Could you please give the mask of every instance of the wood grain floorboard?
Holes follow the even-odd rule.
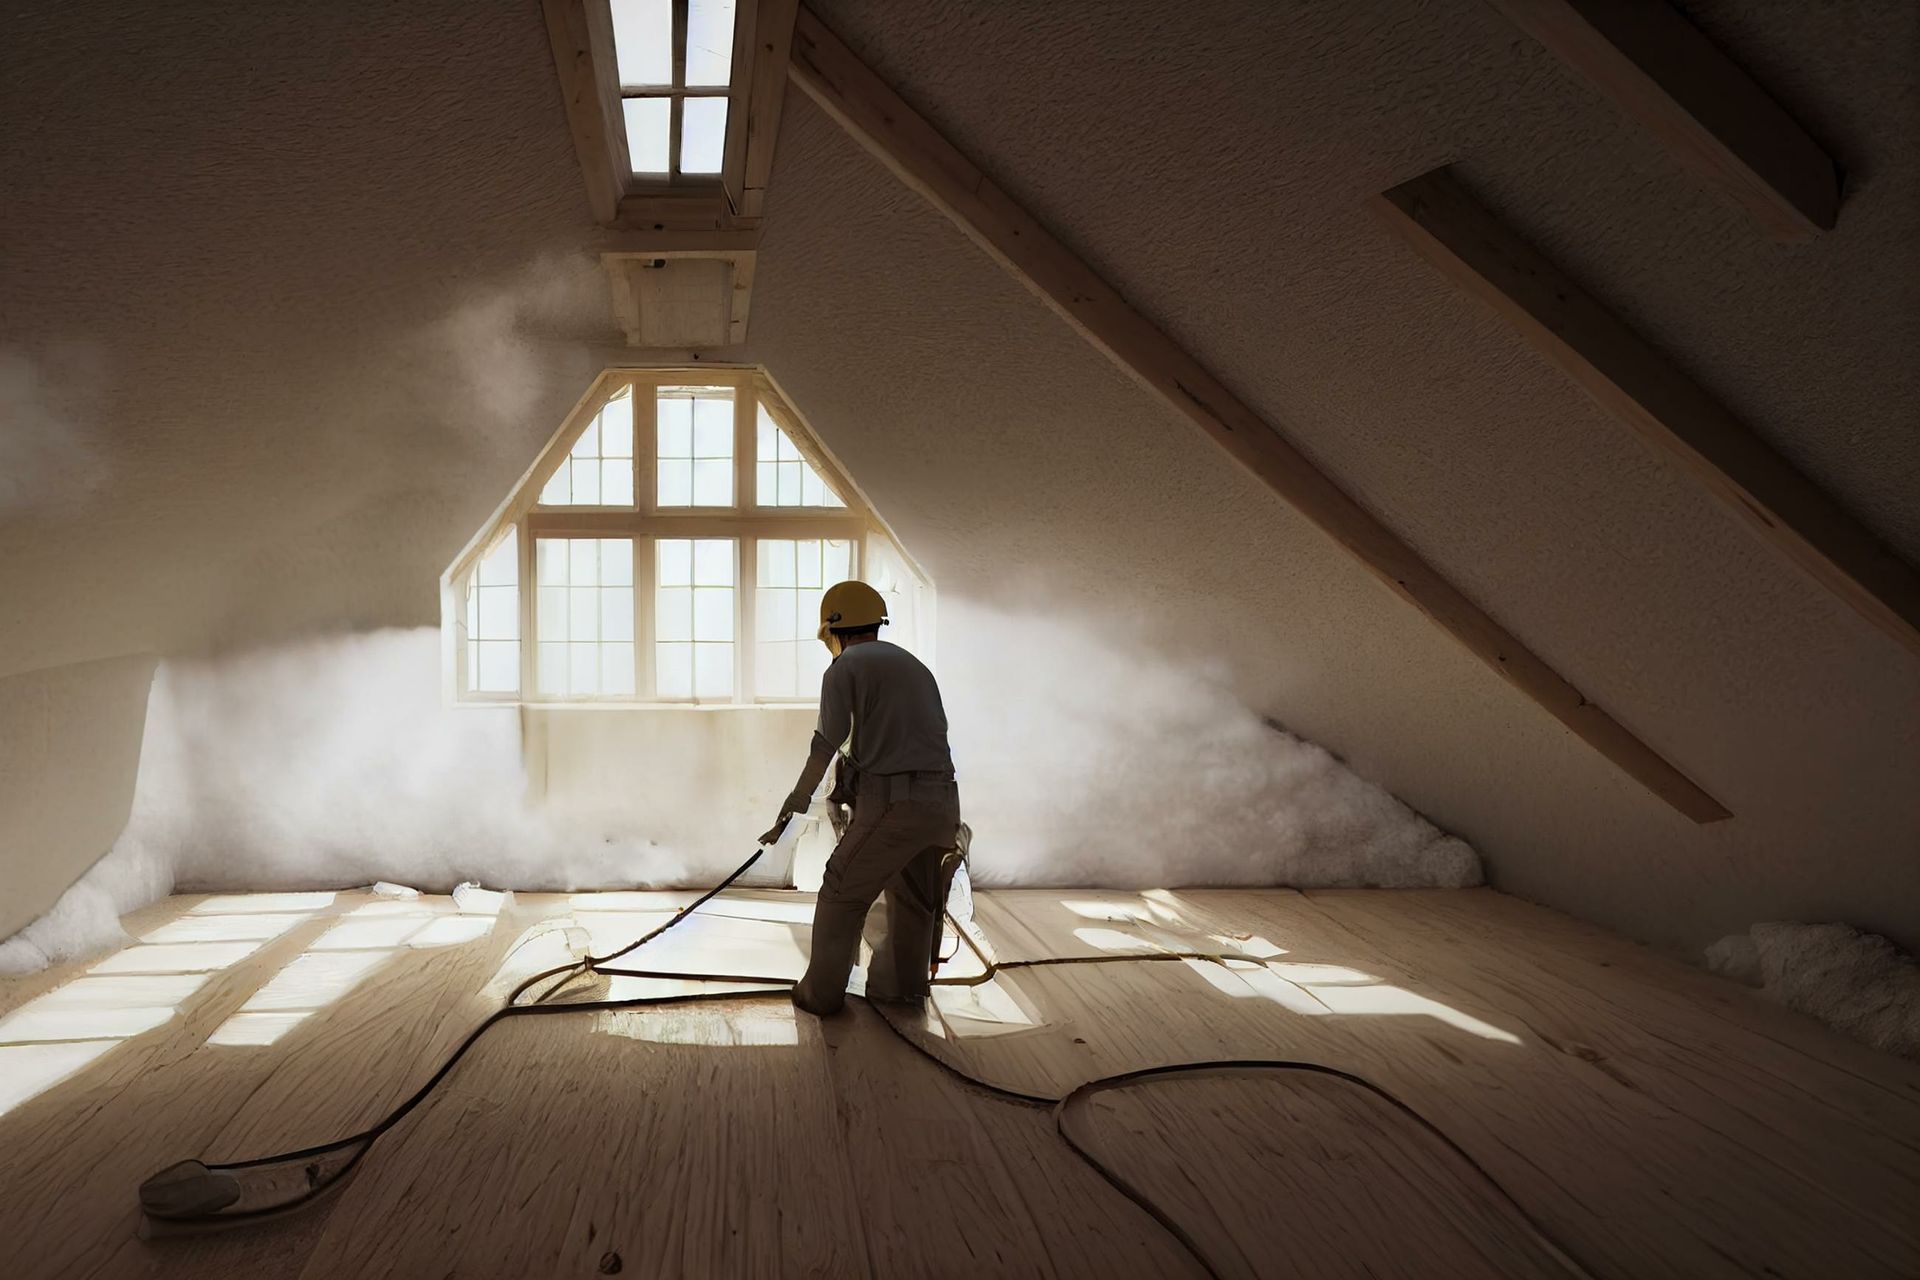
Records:
[[[1477,1165],[1599,1277],[1920,1276],[1920,1068],[1861,1047],[1723,981],[1569,919],[1487,891],[1019,891],[980,892],[978,923],[1002,960],[1202,950],[1263,959],[1009,969],[966,1012],[929,1015],[909,1031],[931,1051],[991,1082],[1057,1098],[1091,1078],[1172,1062],[1241,1057],[1301,1060],[1352,1072],[1388,1090],[1438,1127],[1472,1162],[1355,1086],[1272,1077],[1180,1077],[1095,1095],[1080,1113],[1106,1155],[1178,1217],[1229,1274],[1549,1275],[1553,1268]],[[1193,1275],[1197,1266],[1166,1232],[1065,1148],[1050,1113],[987,1095],[915,1054],[864,1005],[823,1024],[769,999],[511,1019],[490,1033],[333,1196],[284,1221],[188,1241],[136,1239],[135,1189],[143,1176],[181,1156],[248,1157],[346,1135],[408,1095],[520,977],[692,895],[521,895],[479,936],[450,945],[378,947],[358,981],[256,1046],[215,1034],[299,957],[381,933],[371,922],[405,908],[344,894],[208,976],[161,1024],[126,1035],[73,1075],[0,1113],[0,1228],[8,1277],[476,1276],[637,1275],[988,1276]],[[756,891],[720,901],[721,919],[676,937],[674,963],[727,971],[743,956],[791,967],[805,896]],[[90,961],[1,986],[0,1042],[77,992],[108,988]],[[134,931],[161,939],[220,935],[200,897],[145,908]],[[174,953],[131,949],[107,969]]]

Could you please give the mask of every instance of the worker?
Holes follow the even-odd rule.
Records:
[[[829,588],[821,598],[819,637],[834,657],[822,679],[818,723],[805,769],[763,843],[773,843],[791,816],[808,810],[830,763],[851,740],[838,789],[851,799],[852,817],[827,863],[815,908],[809,966],[792,994],[795,1005],[820,1017],[840,1011],[869,910],[884,890],[887,905],[866,987],[869,998],[911,1000],[925,998],[941,909],[942,855],[955,847],[961,818],[942,698],[933,674],[908,651],[878,638],[887,621],[884,598],[869,584],[847,580]]]

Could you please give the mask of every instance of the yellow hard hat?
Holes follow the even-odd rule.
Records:
[[[841,582],[827,589],[821,599],[818,638],[827,643],[832,631],[860,630],[888,622],[886,604],[880,593],[867,583],[855,580]]]

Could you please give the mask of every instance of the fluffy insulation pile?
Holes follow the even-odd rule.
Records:
[[[526,802],[518,716],[512,708],[446,708],[441,699],[439,632],[421,628],[339,637],[211,661],[162,663],[153,687],[131,820],[115,847],[41,919],[0,945],[0,972],[29,971],[121,941],[118,916],[180,886],[233,891],[355,886],[379,880],[443,889],[465,879],[525,890],[710,884],[732,866],[749,833],[727,840],[725,860],[667,847],[649,835],[696,826],[712,798],[686,795],[687,813],[566,815]],[[1276,730],[1235,700],[1209,671],[1168,666],[1062,622],[1026,631],[1018,658],[968,639],[1008,634],[994,617],[955,606],[942,633],[942,671],[965,810],[975,830],[975,876],[981,883],[1137,887],[1154,885],[1461,886],[1481,881],[1479,857],[1315,745]]]
[[[1729,936],[1708,947],[1707,960],[1714,970],[1760,989],[1763,994],[1877,1048],[1907,1057],[1920,1058],[1920,963],[1899,951],[1889,940],[1837,923],[1815,924],[1778,922],[1753,925],[1748,933]]]

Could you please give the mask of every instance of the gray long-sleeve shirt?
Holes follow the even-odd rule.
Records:
[[[818,729],[821,739],[836,746],[845,743],[851,730],[853,766],[863,774],[880,775],[928,771],[951,772],[953,767],[947,736],[948,725],[937,682],[931,672],[909,652],[890,643],[876,640],[850,646],[830,664],[823,678]]]

